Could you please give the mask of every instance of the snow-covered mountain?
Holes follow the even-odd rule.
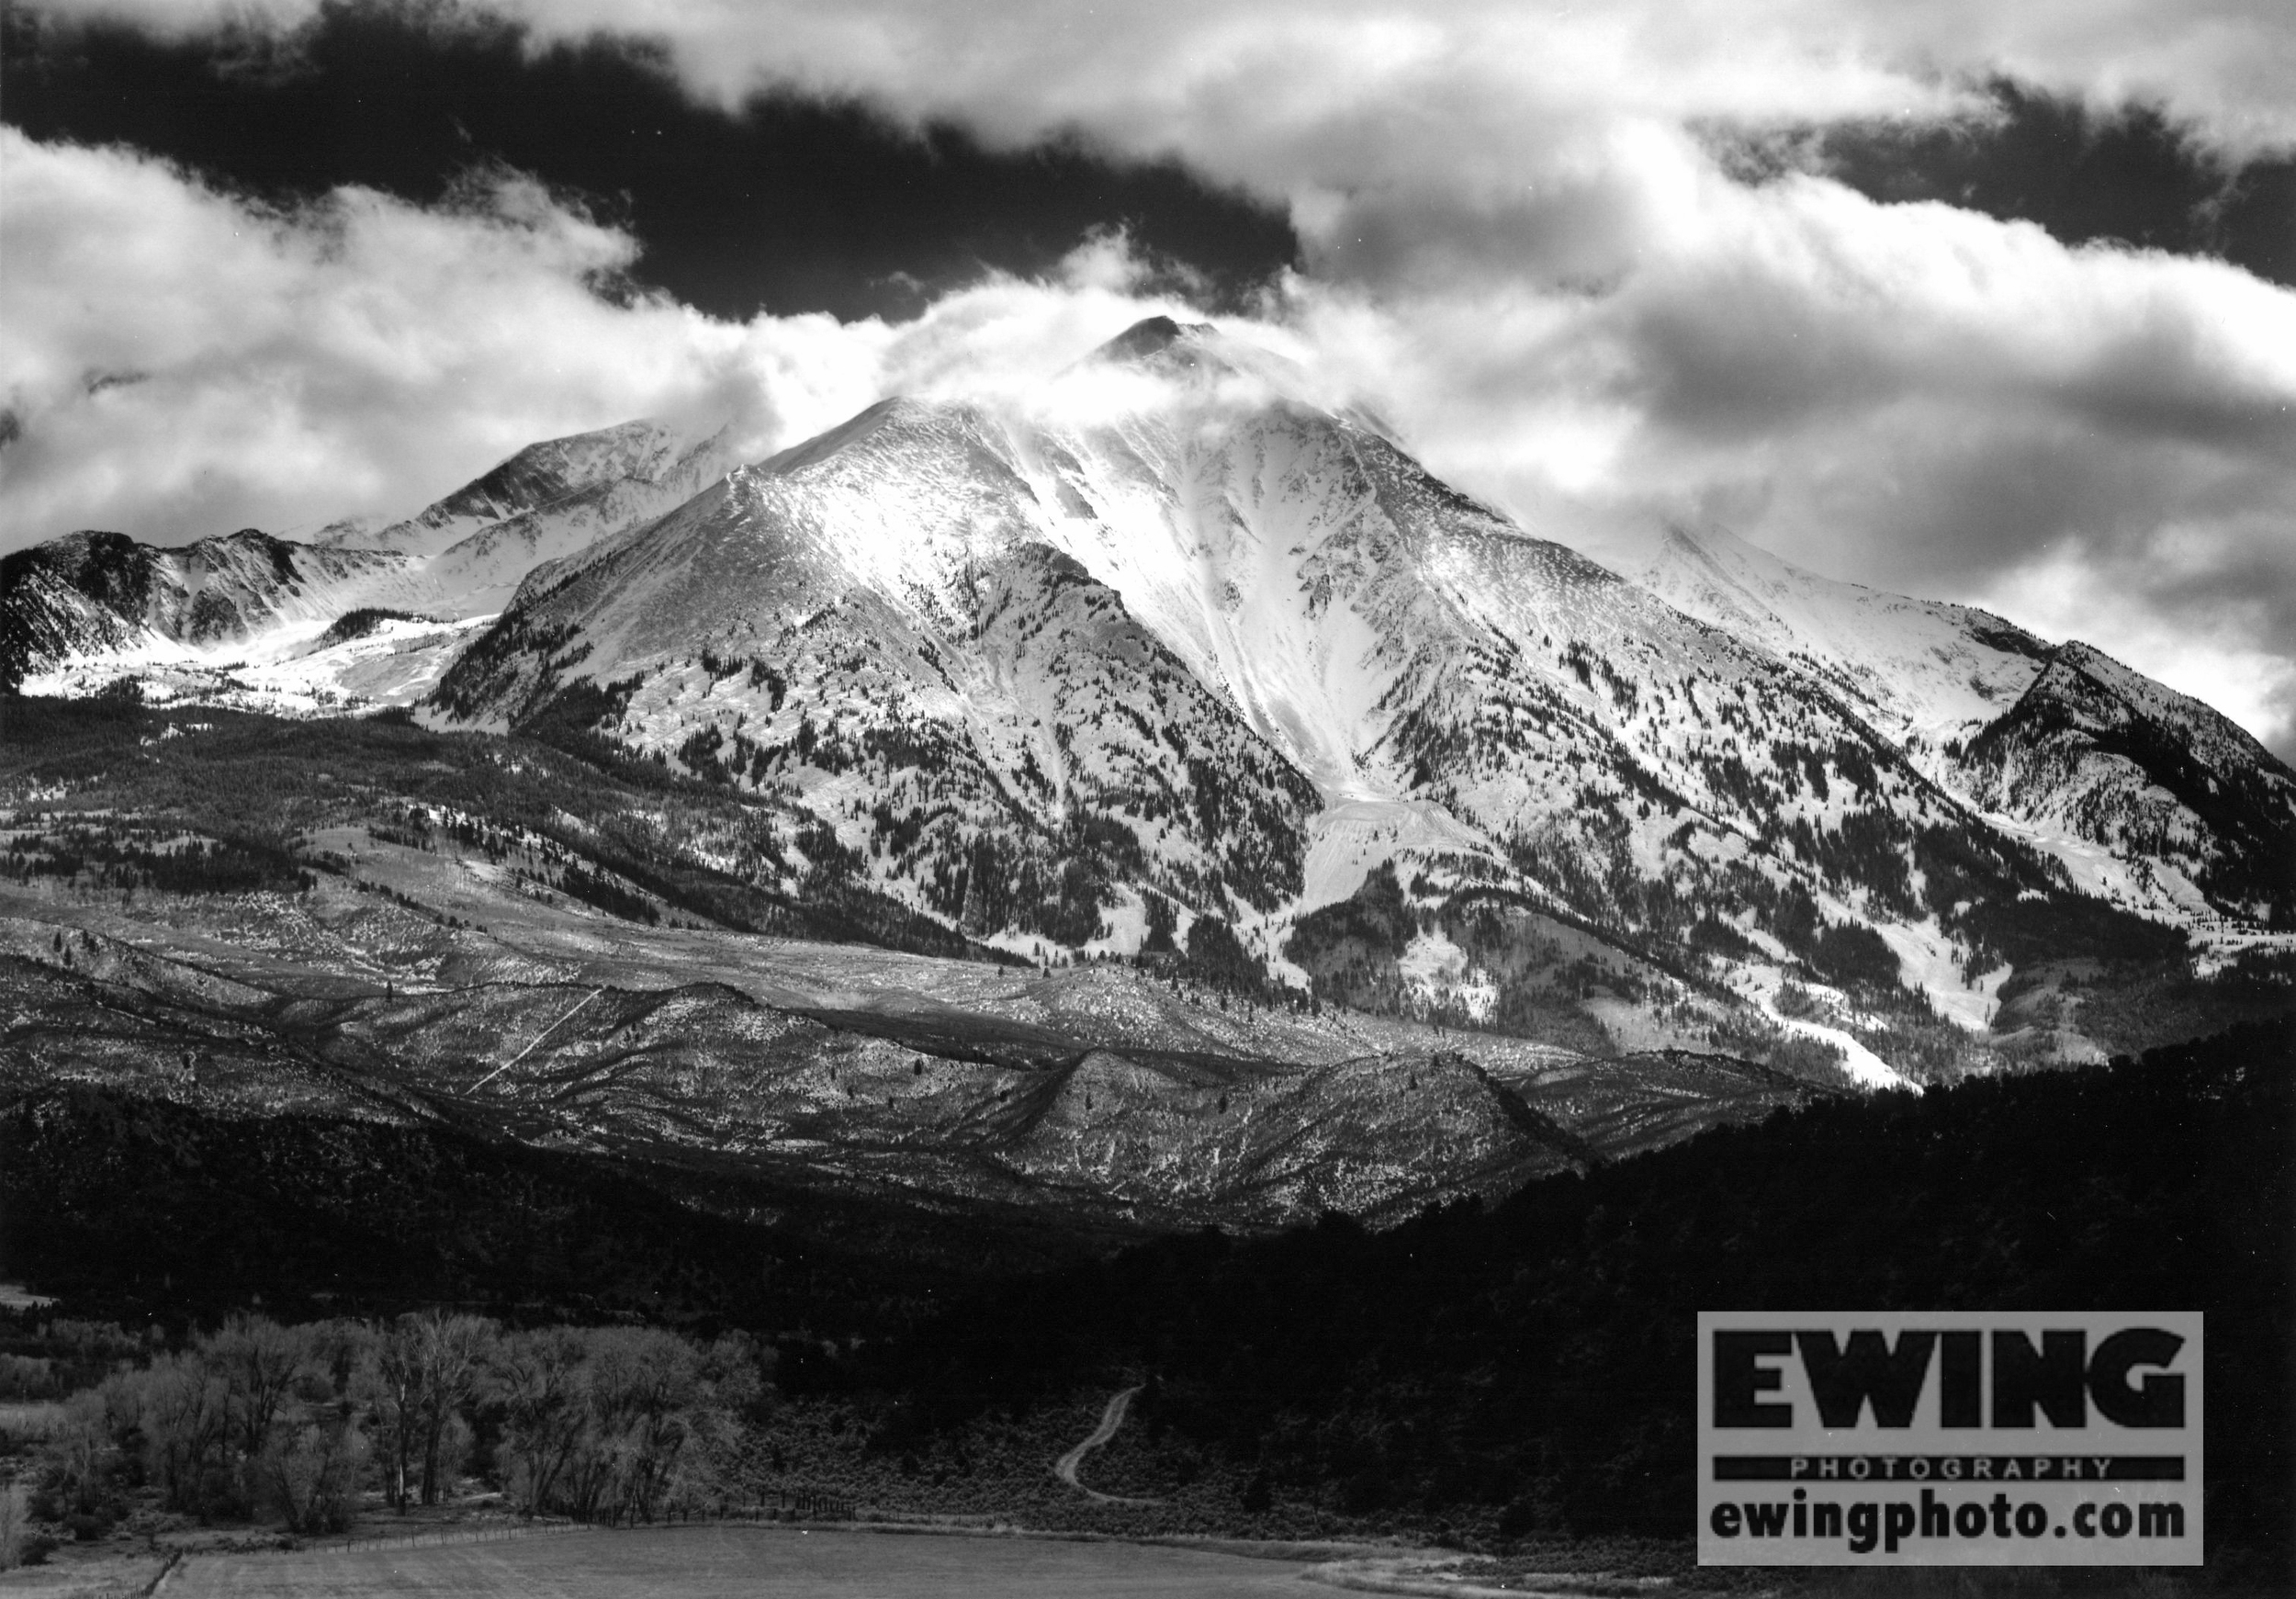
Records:
[[[1294,898],[1315,791],[1221,695],[1064,549],[1042,538],[1036,498],[985,411],[892,401],[774,460],[739,470],[666,517],[535,572],[501,623],[465,656],[435,698],[452,719],[506,726],[566,716],[696,773],[793,800],[820,830],[790,866],[799,872],[855,850],[916,903],[973,932],[1078,946],[1104,940],[1104,912],[1144,936],[1147,893],[1273,910]]]
[[[1565,928],[1596,929],[1694,1035],[1738,1005],[1847,1049],[1880,992],[1981,1020],[2003,975],[2038,954],[2108,956],[2178,941],[2093,899],[1963,771],[1962,752],[2042,677],[2051,647],[1983,614],[1824,584],[1739,546],[1705,562],[1689,546],[1646,587],[1527,532],[1430,476],[1374,422],[1318,406],[1275,360],[1204,327],[1140,326],[1030,401],[880,404],[817,439],[736,472],[674,512],[535,569],[499,624],[458,661],[432,700],[446,725],[568,730],[754,794],[783,819],[771,873],[792,885],[827,862],[985,940],[1128,952],[1207,918],[1320,982],[1393,982],[1475,1019],[1509,1003],[1505,981]],[[1356,902],[1388,867],[1417,926],[1381,956],[1311,913]],[[1480,905],[1514,919],[1475,955],[1457,920]],[[2259,839],[2296,827],[2286,805],[2255,823]],[[1808,1005],[1795,980],[1837,996]]]
[[[725,433],[697,436],[644,420],[531,446],[409,520],[378,528],[350,522],[332,524],[309,544],[247,530],[174,549],[143,546],[118,533],[83,532],[9,556],[0,567],[0,686],[51,693],[90,692],[130,674],[162,693],[194,693],[276,710],[317,711],[410,704],[426,692],[472,635],[471,620],[497,614],[529,570],[624,526],[673,508],[736,463]]]
[[[95,687],[127,672],[212,663],[241,664],[250,649],[318,638],[347,614],[407,611],[426,591],[414,558],[395,551],[326,548],[286,541],[251,529],[175,548],[145,546],[118,533],[82,532],[0,558],[0,688],[54,693]]]
[[[648,486],[658,486],[670,497],[658,512],[692,495],[711,475],[705,469],[721,435],[695,437],[653,421],[642,420],[530,445],[470,482],[406,520],[376,527],[361,521],[340,522],[321,530],[312,542],[334,547],[382,547],[400,549],[425,559],[443,553],[475,533],[505,522],[546,512],[577,512],[593,510],[610,498],[635,499]]]
[[[1818,580],[1720,533],[1678,531],[1631,581],[1434,479],[1375,418],[1328,404],[1279,359],[1212,329],[1152,319],[1028,394],[969,400],[891,400],[769,459],[736,464],[727,440],[640,423],[536,445],[406,523],[273,549],[216,633],[188,632],[189,602],[152,607],[153,573],[196,557],[90,535],[10,557],[6,625],[28,687],[92,687],[156,639],[308,662],[394,650],[404,702],[438,727],[523,735],[695,780],[738,797],[748,820],[702,854],[787,903],[849,891],[1009,951],[1160,954],[1311,984],[1321,996],[1593,1049],[1715,1049],[1788,1064],[1818,1053],[1876,1082],[1964,1058],[2000,1011],[2007,981],[2066,963],[2175,962],[2190,929],[2272,943],[2296,890],[2296,778],[2237,727],[2079,645],[2053,646],[1985,613]],[[670,809],[629,825],[674,828]]]

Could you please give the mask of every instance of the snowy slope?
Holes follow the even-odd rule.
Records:
[[[475,616],[500,613],[526,574],[543,563],[567,557],[623,528],[652,519],[681,504],[737,465],[726,431],[696,438],[641,422],[544,447],[563,452],[594,438],[623,444],[620,449],[601,448],[580,456],[580,473],[563,461],[555,473],[518,480],[535,492],[570,483],[565,490],[511,509],[492,494],[476,495],[480,486],[503,473],[509,465],[423,513],[446,529],[463,528],[475,502],[505,512],[470,530],[429,560],[423,570],[438,593],[436,607],[443,615]]]
[[[1830,581],[1801,570],[1717,529],[1673,529],[1639,577],[1644,586],[1687,614],[1763,646],[1832,691],[1904,749],[1924,773],[2001,828],[2057,859],[2084,890],[2179,925],[2206,926],[2224,918],[2270,926],[2290,914],[2296,885],[2296,779],[2254,738],[2209,707],[2174,693],[2077,641],[2056,647],[1982,611]]]
[[[1656,556],[1635,575],[1642,586],[1684,613],[1774,651],[1820,679],[1935,778],[1953,770],[1948,747],[1963,745],[2016,702],[2046,666],[2052,646],[1987,612],[1939,602],[1919,600],[1817,577],[1713,526],[1694,531],[1670,526]]]
[[[1044,535],[1092,569],[1337,805],[1432,805],[1482,841],[1480,854],[1521,867],[1530,887],[1610,919],[1646,920],[1640,892],[1613,893],[1614,880],[1671,881],[1695,894],[1727,896],[1733,863],[1783,825],[1827,823],[1879,805],[1905,826],[1958,826],[1963,818],[1833,702],[1761,650],[1689,622],[1666,603],[1560,546],[1537,539],[1431,477],[1378,429],[1275,389],[1263,365],[1244,386],[1219,380],[1232,345],[1192,330],[1173,338],[1213,380],[1184,386],[1164,405],[1088,430],[1039,424],[1024,433],[1018,463],[1052,514]],[[1738,760],[1781,743],[1808,752],[1787,764]]]

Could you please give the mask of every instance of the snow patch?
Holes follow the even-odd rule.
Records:
[[[1919,1088],[1848,1032],[1804,1019],[1774,1017],[1781,1026],[1791,1032],[1831,1044],[1841,1051],[1843,1068],[1864,1086],[1876,1088]]]
[[[1334,805],[1311,818],[1309,828],[1310,843],[1304,865],[1304,893],[1292,912],[1295,917],[1350,897],[1377,865],[1402,855],[1462,854],[1501,861],[1487,836],[1461,822],[1442,805],[1428,800],[1355,800]]]
[[[1497,1003],[1498,990],[1494,979],[1472,965],[1466,952],[1439,931],[1419,933],[1399,959],[1399,969],[1404,980],[1429,1000],[1461,1005],[1477,1022],[1487,1021]]]
[[[1966,1031],[1981,1034],[1988,1030],[1998,1008],[1998,991],[2014,970],[2008,963],[1972,980],[1964,978],[1960,954],[1951,940],[1933,918],[1917,926],[1876,922],[1874,928],[1898,958],[1903,979],[1908,985],[1926,993],[1934,1012]]]

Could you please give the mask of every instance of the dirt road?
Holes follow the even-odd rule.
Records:
[[[1086,1455],[1108,1443],[1120,1427],[1133,1395],[1140,1391],[1139,1384],[1117,1392],[1109,1402],[1095,1430],[1056,1461],[1053,1470],[1059,1478],[1094,1501],[1104,1503],[1145,1505],[1163,1503],[1158,1499],[1128,1497],[1102,1493],[1079,1482],[1077,1472]]]

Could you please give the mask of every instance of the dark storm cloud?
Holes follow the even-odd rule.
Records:
[[[2216,255],[2280,284],[2296,285],[2296,159],[2286,153],[2241,160],[2223,152],[2155,104],[2105,107],[1998,78],[1984,86],[1988,105],[1981,111],[1931,123],[1863,119],[1817,130],[1796,142],[1818,169],[1879,201],[1938,200],[1999,218],[2035,220],[2066,243],[2114,241],[2178,253]]]
[[[1296,245],[1281,209],[1211,186],[1174,163],[1113,159],[1068,136],[994,153],[946,121],[907,129],[855,101],[760,92],[730,109],[690,96],[659,43],[618,34],[539,39],[524,22],[461,6],[359,1],[327,6],[290,30],[235,23],[167,39],[118,21],[58,22],[29,7],[10,7],[0,28],[0,115],[36,140],[122,144],[163,155],[235,188],[277,201],[309,199],[353,184],[423,204],[447,197],[472,169],[504,164],[581,198],[595,215],[642,242],[633,276],[719,317],[825,310],[842,316],[913,313],[936,295],[993,269],[1026,275],[1050,271],[1088,231],[1122,226],[1144,258],[1169,257],[1214,302],[1231,301],[1292,261]]]

